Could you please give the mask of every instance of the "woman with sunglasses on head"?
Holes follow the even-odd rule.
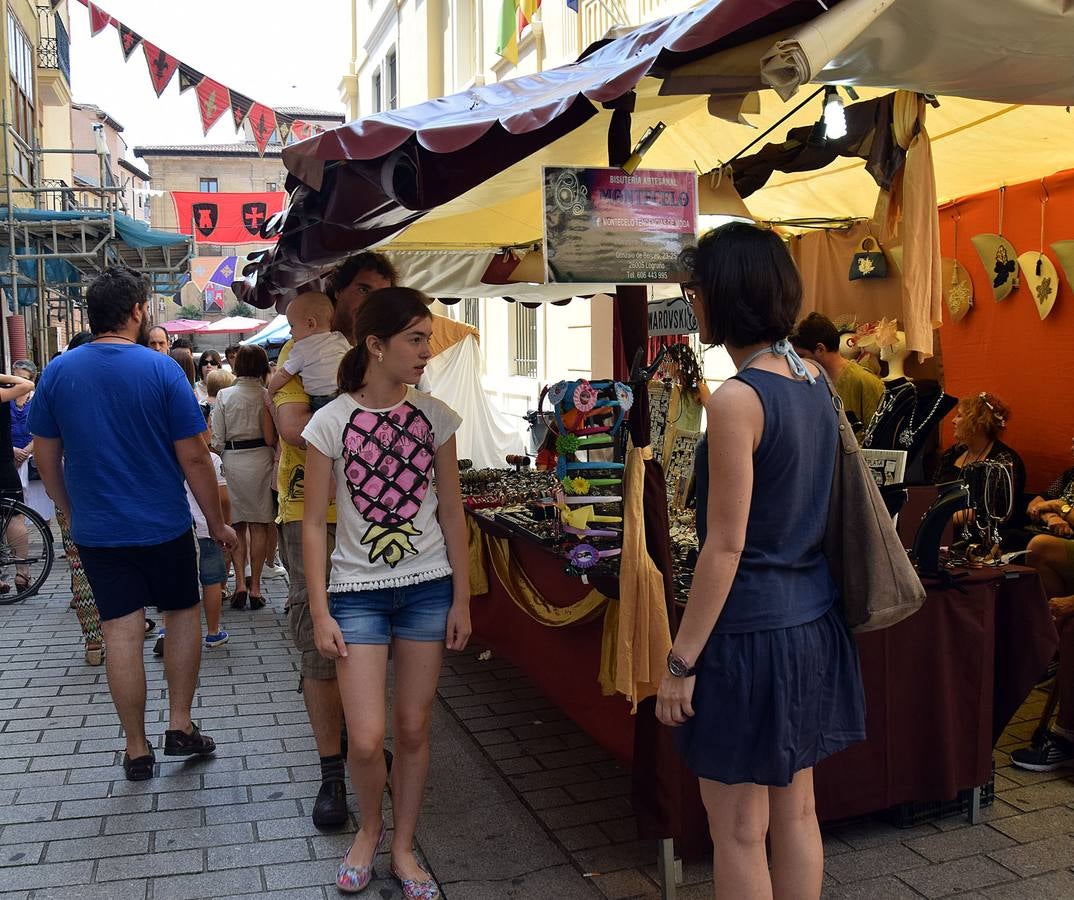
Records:
[[[838,443],[838,425],[829,388],[815,364],[802,362],[787,339],[798,319],[802,290],[798,272],[780,238],[773,232],[736,221],[708,233],[683,258],[694,282],[688,288],[703,342],[724,345],[739,371],[714,392],[707,405],[708,459],[707,533],[701,548],[690,594],[657,695],[656,714],[662,723],[674,727],[678,747],[699,780],[714,847],[714,885],[719,898],[779,897],[815,900],[822,894],[823,850],[814,805],[813,766],[864,737],[864,698],[856,647],[836,603],[836,589],[822,548]],[[771,861],[766,854],[766,837],[771,840]]]

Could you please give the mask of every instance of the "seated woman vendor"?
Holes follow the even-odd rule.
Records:
[[[1037,570],[1049,598],[1066,598],[1074,608],[1074,598],[1068,596],[1074,593],[1074,466],[1064,471],[1049,488],[1030,501],[1027,510],[1032,529],[1040,532],[1029,541],[1027,563]]]
[[[974,519],[974,510],[984,510],[986,503],[990,510],[1010,511],[1000,522],[1005,525],[1020,511],[1021,501],[1025,486],[1025,468],[1022,459],[1014,450],[999,439],[1000,433],[1005,429],[1010,413],[1006,404],[993,394],[982,392],[976,395],[964,398],[957,405],[953,422],[955,445],[946,450],[940,458],[933,480],[936,485],[958,480],[966,482],[970,489],[971,508],[955,516],[955,524],[961,524]],[[986,497],[983,490],[987,479],[970,477],[971,472],[982,470],[976,463],[993,462],[1004,466],[1010,474],[1010,486],[1003,482]]]

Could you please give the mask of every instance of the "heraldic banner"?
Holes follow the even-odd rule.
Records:
[[[211,243],[221,245],[237,245],[251,243],[274,243],[277,238],[265,239],[259,233],[267,220],[282,209],[286,201],[286,192],[236,193],[198,192],[172,192],[177,218],[179,232],[193,235],[197,243]]]

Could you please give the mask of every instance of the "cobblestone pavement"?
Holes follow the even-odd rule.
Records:
[[[119,763],[122,741],[102,669],[84,664],[77,621],[67,606],[66,565],[60,559],[42,595],[0,610],[0,898],[189,898],[242,896],[335,897],[334,869],[351,838],[353,823],[338,834],[320,834],[309,819],[320,773],[296,679],[296,658],[282,625],[284,582],[266,581],[270,606],[257,613],[224,611],[230,644],[204,654],[195,718],[221,744],[217,758],[201,762],[160,761],[158,777],[140,784],[125,782]],[[450,900],[656,897],[655,845],[638,840],[628,801],[629,776],[569,721],[503,659],[480,660],[476,648],[447,659],[434,714],[434,749],[428,794],[418,834],[419,851]],[[1035,692],[999,744],[995,802],[977,827],[957,818],[900,831],[881,822],[863,822],[826,830],[825,898],[981,897],[1074,899],[1074,780],[1063,773],[1036,775],[1011,769],[1002,750],[1019,745],[1032,730],[1045,695]],[[166,712],[162,667],[146,642],[149,732],[160,743]],[[679,898],[712,897],[705,863],[686,865]],[[393,881],[379,877],[365,894],[383,900],[403,896]],[[377,858],[378,873],[387,874],[387,854]]]

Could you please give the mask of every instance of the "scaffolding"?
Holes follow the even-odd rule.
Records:
[[[87,283],[110,266],[124,265],[149,277],[155,295],[169,295],[179,290],[192,254],[192,240],[155,245],[142,241],[128,242],[121,231],[131,228],[122,212],[126,184],[116,184],[102,139],[96,149],[46,148],[27,143],[10,123],[6,104],[0,104],[0,127],[4,136],[3,166],[5,208],[0,214],[0,250],[6,248],[8,258],[0,267],[0,285],[9,308],[26,315],[27,351],[42,366],[57,348],[49,339],[50,329],[65,323],[69,332],[86,329],[84,293]],[[68,186],[64,181],[41,179],[46,154],[97,155],[100,175],[97,185]],[[5,372],[11,364],[6,313],[0,331],[0,354]],[[14,170],[13,155],[30,160],[28,180]],[[64,261],[63,274],[58,275],[53,261]]]

